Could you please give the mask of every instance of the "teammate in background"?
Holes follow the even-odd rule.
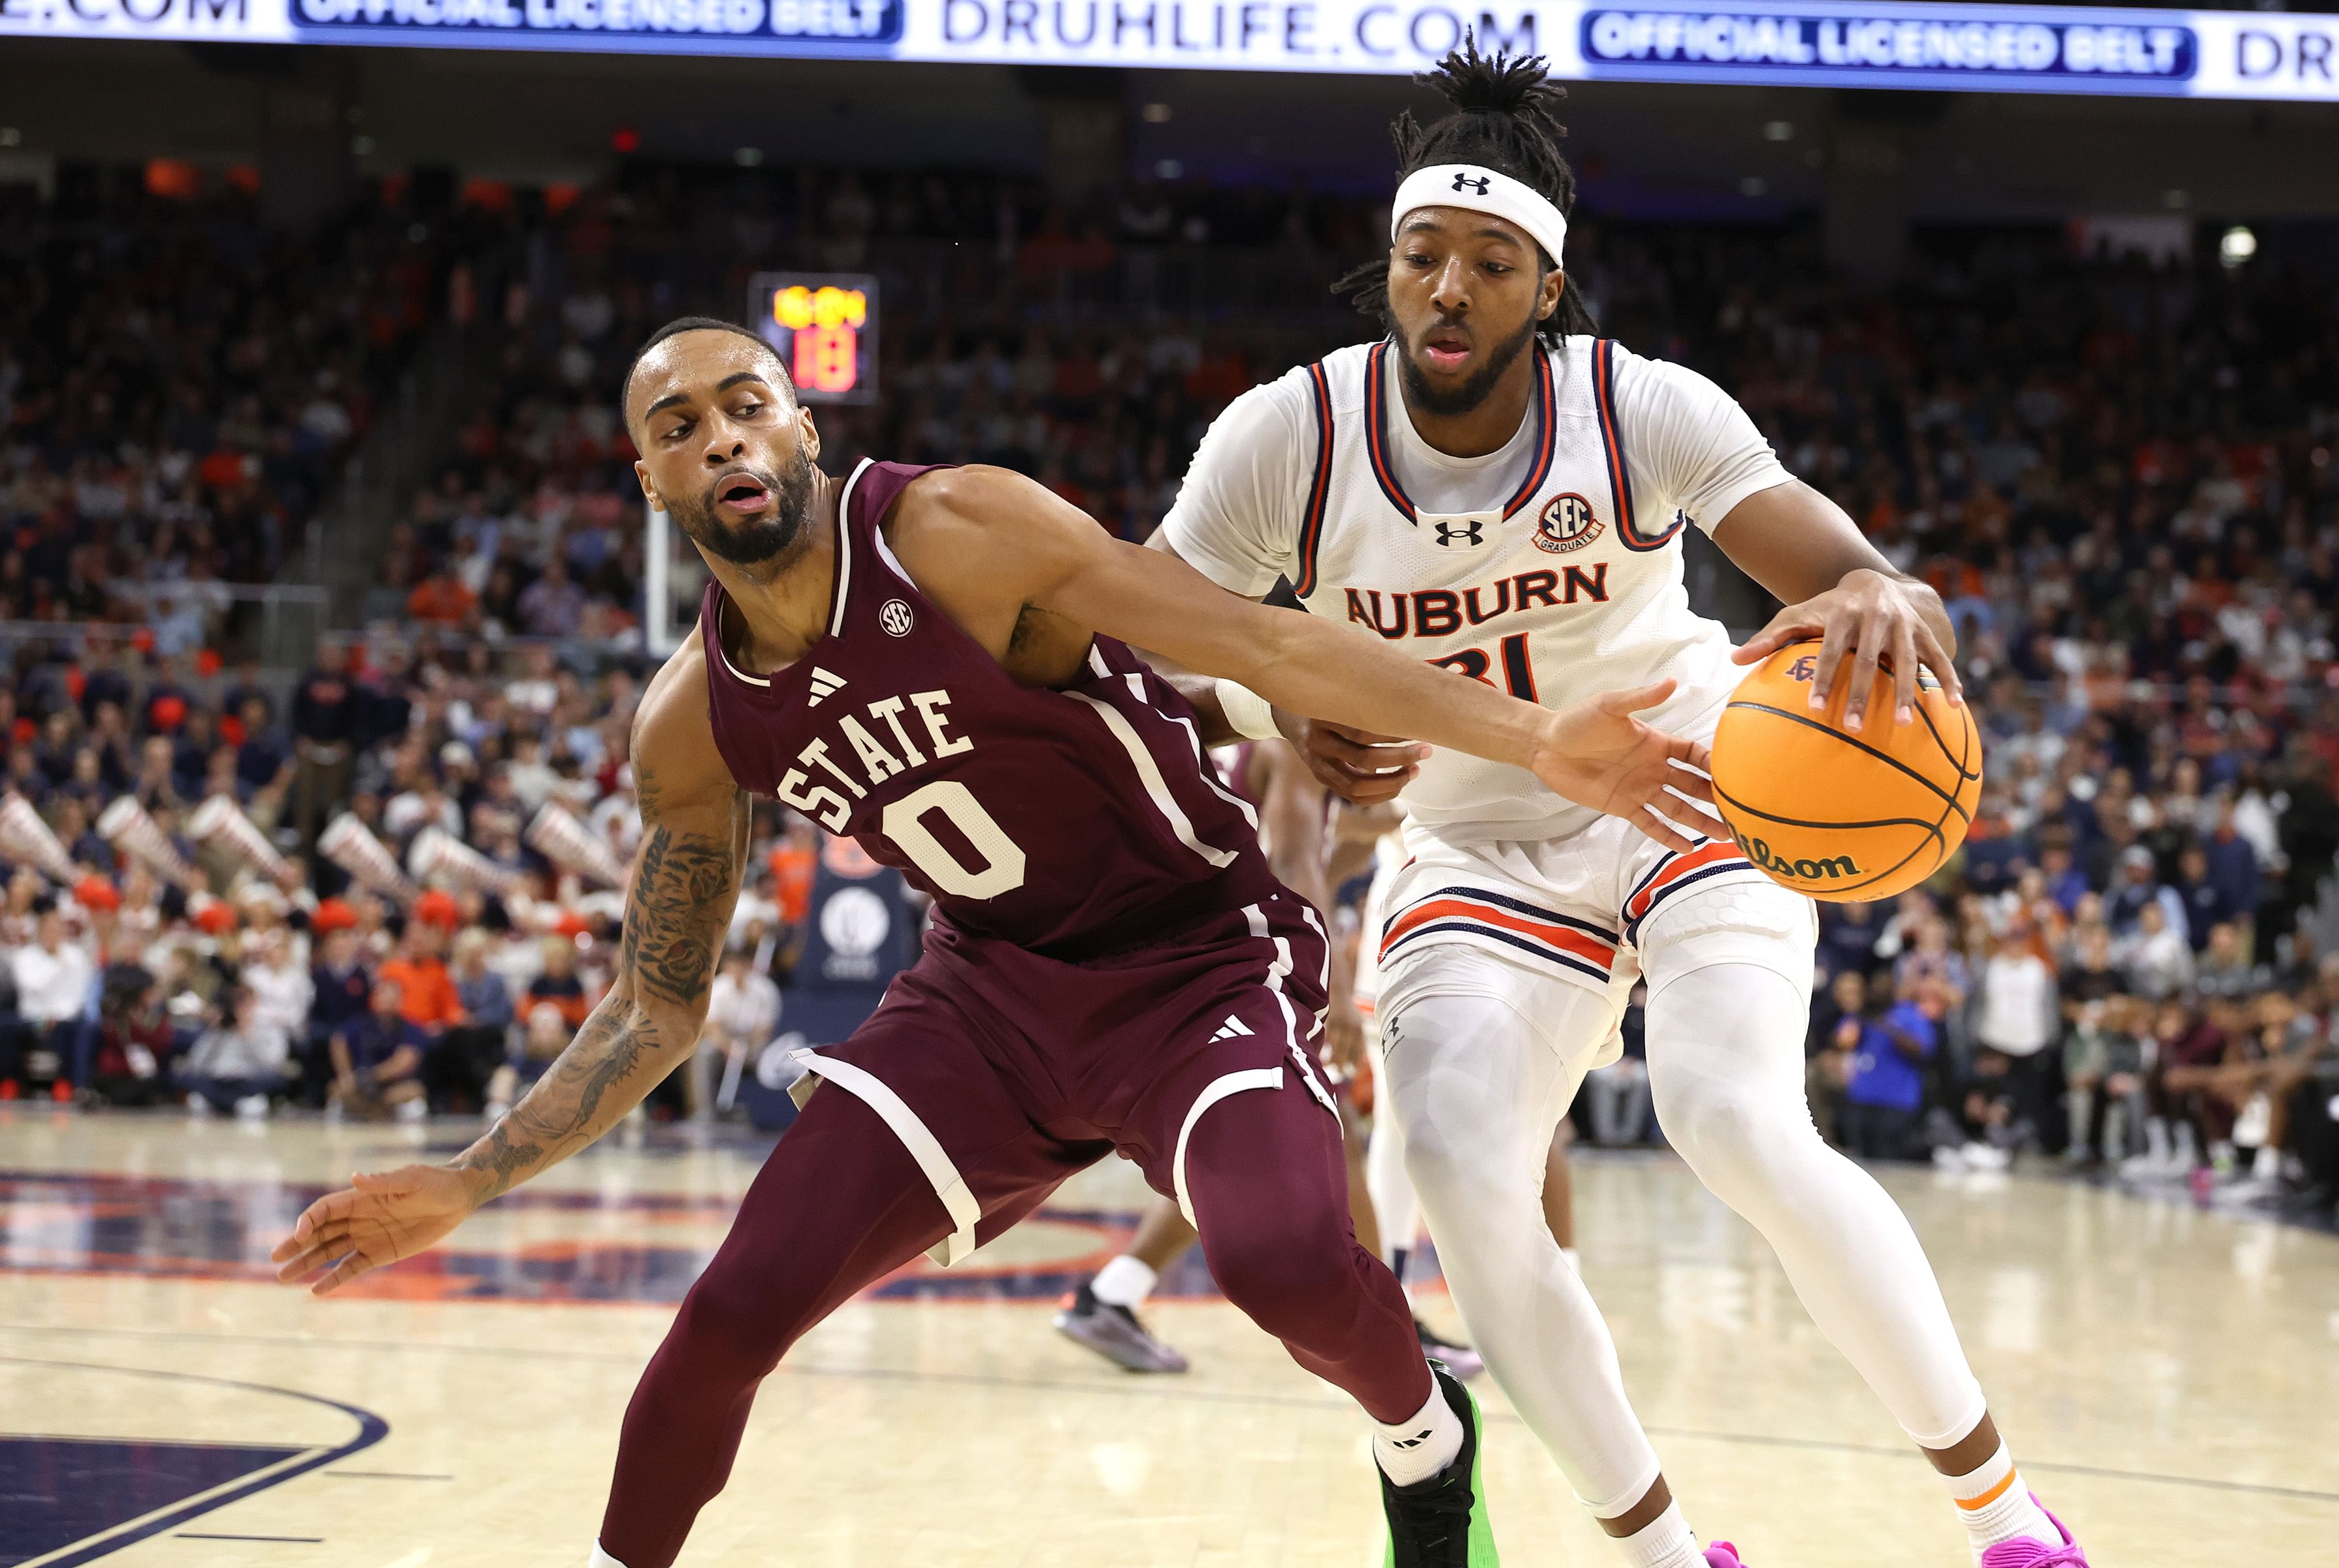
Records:
[[[933,936],[869,1021],[843,1046],[799,1053],[809,1100],[761,1171],[634,1395],[593,1563],[666,1568],[728,1474],[756,1387],[796,1338],[854,1295],[925,1251],[950,1264],[1031,1213],[1066,1176],[1120,1149],[1194,1219],[1227,1296],[1369,1414],[1396,1568],[1464,1568],[1495,1560],[1476,1474],[1477,1415],[1462,1385],[1425,1362],[1394,1279],[1351,1236],[1337,1123],[1311,1061],[1327,955],[1317,916],[1268,871],[1248,808],[1206,775],[1192,712],[1128,645],[1253,684],[1285,705],[1496,757],[1683,843],[1655,806],[1693,816],[1704,753],[1628,716],[1670,694],[1667,683],[1555,713],[1469,687],[1335,623],[1252,606],[1158,554],[1120,543],[1036,483],[998,469],[932,470],[864,462],[841,482],[815,468],[818,436],[770,345],[728,323],[686,317],[655,334],[629,370],[623,404],[646,498],[672,515],[710,567],[698,633],[650,683],[632,737],[642,824],[615,981],[574,1042],[504,1120],[452,1162],[370,1175],[311,1205],[276,1252],[281,1278],[331,1289],[438,1242],[480,1205],[592,1143],[696,1049],[748,843],[748,794],[772,794],[905,873],[935,901]]]
[[[1954,633],[1934,591],[1896,572],[1832,501],[1791,478],[1744,411],[1705,378],[1601,340],[1562,263],[1573,182],[1541,61],[1481,57],[1469,46],[1428,78],[1455,111],[1425,130],[1406,114],[1394,126],[1401,163],[1388,255],[1343,281],[1390,332],[1246,393],[1215,421],[1155,542],[1240,596],[1261,596],[1282,576],[1316,617],[1363,625],[1404,652],[1521,697],[1555,703],[1603,685],[1676,678],[1663,723],[1708,735],[1743,666],[1797,638],[1820,636],[1811,705],[1850,681],[1849,730],[1910,721],[1920,664],[1955,696]],[[1451,1289],[1494,1376],[1636,1568],[1683,1568],[1701,1556],[1624,1395],[1610,1336],[1582,1282],[1548,1239],[1536,1190],[1554,1128],[1588,1070],[1604,1060],[1629,987],[1624,955],[1647,972],[1646,1066],[1666,1134],[1701,1179],[1765,1236],[1810,1312],[1937,1467],[1984,1568],[2083,1564],[2084,1555],[2022,1484],[1959,1346],[1938,1284],[1909,1223],[1872,1178],[1819,1139],[1803,1098],[1802,1053],[1816,926],[1811,902],[1771,882],[1724,841],[1682,850],[1599,818],[1518,771],[1268,711],[1252,695],[1222,686],[1220,710],[1238,734],[1283,733],[1350,799],[1406,795],[1412,855],[1382,939],[1385,1082]],[[1725,629],[1689,610],[1678,534],[1690,519],[1788,608],[1734,656]],[[1895,705],[1869,711],[1872,676],[1889,657]]]
[[[1278,880],[1309,902],[1329,924],[1337,922],[1335,890],[1368,862],[1372,840],[1366,838],[1359,856],[1355,834],[1328,833],[1337,803],[1288,743],[1278,740],[1240,743],[1211,753],[1228,786],[1258,810],[1260,844]],[[1076,1287],[1051,1320],[1058,1332],[1126,1370],[1137,1373],[1184,1373],[1190,1366],[1185,1356],[1152,1334],[1137,1316],[1167,1269],[1186,1254],[1198,1238],[1175,1201],[1159,1198],[1145,1209],[1128,1248]],[[1324,1052],[1339,1101],[1353,1229],[1361,1247],[1389,1261],[1365,1175],[1366,1133],[1357,1107],[1344,1089],[1362,1062],[1365,1029],[1352,973],[1358,965],[1352,947],[1335,934],[1330,943],[1329,988]],[[1416,1332],[1425,1350],[1466,1381],[1484,1369],[1472,1349],[1437,1335],[1416,1314]]]

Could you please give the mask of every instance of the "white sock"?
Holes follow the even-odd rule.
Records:
[[[597,1540],[587,1568],[626,1568],[624,1564],[603,1550]]]
[[[1143,1304],[1158,1283],[1158,1272],[1133,1255],[1121,1255],[1111,1259],[1099,1271],[1091,1283],[1091,1293],[1101,1302],[1132,1310]]]
[[[2264,1181],[2276,1179],[2281,1173],[2280,1150],[2270,1145],[2262,1145],[2255,1151],[2252,1172],[2255,1178]]]
[[[1672,1502],[1657,1518],[1629,1537],[1618,1538],[1618,1543],[1632,1568],[1706,1568],[1698,1541],[1684,1521],[1677,1502]]]
[[[2005,1542],[2027,1540],[2055,1545],[2062,1544],[2061,1535],[2033,1500],[2003,1441],[1992,1456],[1977,1469],[1963,1476],[1944,1477],[1966,1526],[1977,1558],[1989,1547]]]
[[[1372,1447],[1378,1465],[1392,1483],[1402,1487],[1429,1479],[1449,1466],[1459,1453],[1465,1435],[1461,1422],[1448,1403],[1443,1388],[1434,1379],[1429,1401],[1413,1418],[1395,1425],[1377,1424]]]

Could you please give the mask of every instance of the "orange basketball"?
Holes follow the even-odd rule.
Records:
[[[1841,727],[1851,687],[1848,657],[1824,714],[1808,705],[1821,645],[1814,639],[1784,646],[1748,674],[1732,694],[1711,745],[1716,801],[1742,853],[1775,880],[1796,892],[1831,902],[1862,902],[1891,897],[1928,878],[1962,843],[1979,799],[1982,772],[1980,740],[1968,707],[1951,704],[1929,672],[1920,670],[1915,718],[1906,725],[1896,722],[1892,676],[1880,668],[1860,734]]]

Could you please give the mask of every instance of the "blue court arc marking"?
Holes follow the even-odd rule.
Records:
[[[199,1384],[278,1395],[336,1410],[358,1424],[357,1435],[338,1446],[291,1447],[0,1434],[0,1568],[76,1568],[242,1499],[355,1455],[380,1441],[390,1430],[386,1420],[358,1406],[291,1389],[186,1373],[24,1356],[0,1356],[0,1365],[72,1370]],[[74,1493],[33,1490],[72,1480]]]
[[[40,1559],[118,1525],[292,1459],[306,1449],[215,1443],[0,1435],[0,1568]]]

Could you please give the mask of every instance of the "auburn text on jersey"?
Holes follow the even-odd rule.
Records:
[[[1535,569],[1507,576],[1484,587],[1395,591],[1346,588],[1347,619],[1369,626],[1387,639],[1446,636],[1465,628],[1531,609],[1608,601],[1607,561],[1584,567],[1569,566],[1559,570]]]

